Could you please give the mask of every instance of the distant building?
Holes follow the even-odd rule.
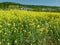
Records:
[[[24,7],[19,8],[22,10],[34,10],[32,8]]]
[[[19,8],[19,5],[9,5],[8,8]]]
[[[47,10],[47,8],[42,8],[42,10]]]
[[[43,11],[47,11],[45,10],[51,11],[55,11],[57,9],[49,8],[42,8]]]

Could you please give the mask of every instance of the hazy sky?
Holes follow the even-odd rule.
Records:
[[[0,0],[0,2],[6,2],[7,1],[12,2],[16,2],[24,4],[33,5],[47,5],[56,6],[60,6],[60,0]]]

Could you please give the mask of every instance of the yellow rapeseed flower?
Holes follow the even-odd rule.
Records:
[[[0,45],[3,43],[1,42],[0,42]]]
[[[9,41],[7,44],[8,45],[10,45]]]

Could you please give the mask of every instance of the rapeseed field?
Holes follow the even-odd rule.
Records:
[[[60,45],[60,13],[54,12],[38,12],[23,10],[19,10],[13,9],[15,10],[9,9],[11,10],[0,10],[0,45]]]

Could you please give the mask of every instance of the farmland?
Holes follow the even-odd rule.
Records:
[[[19,9],[15,10],[17,9],[11,10],[12,9],[8,10],[0,10],[0,45],[60,45],[60,13],[56,12],[38,12],[23,10],[17,10]]]

